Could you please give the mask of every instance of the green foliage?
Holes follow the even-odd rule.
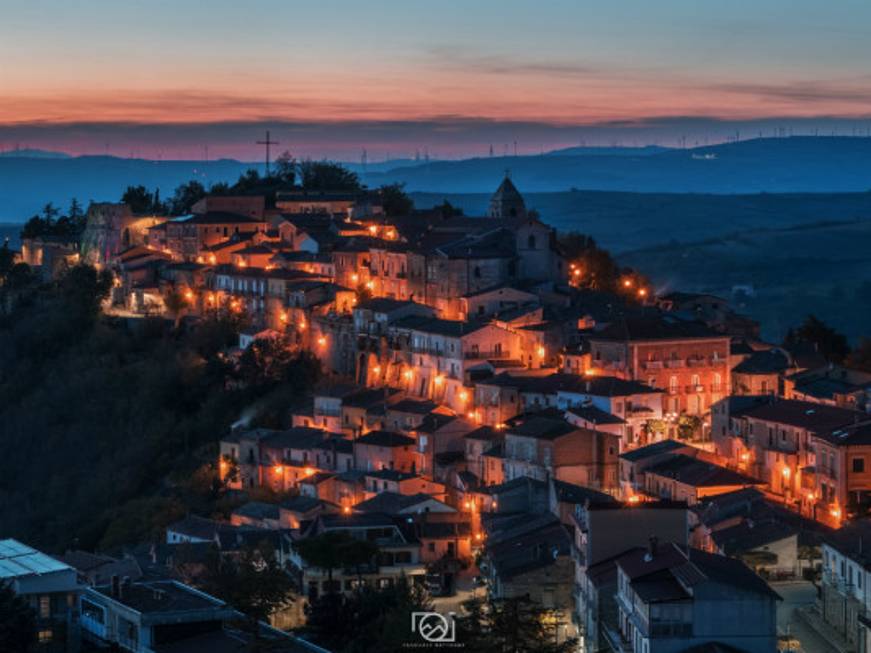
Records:
[[[457,641],[463,644],[464,650],[479,653],[568,653],[577,647],[576,639],[567,639],[560,643],[556,643],[556,613],[542,607],[526,597],[496,600],[492,599],[485,603],[482,599],[475,598],[463,603],[464,615],[457,618]]]
[[[412,612],[432,610],[432,603],[425,589],[401,577],[392,587],[380,589],[365,587],[349,596],[341,594],[330,594],[320,597],[310,605],[307,628],[312,639],[318,644],[330,650],[343,653],[367,653],[371,651],[390,653],[408,650],[407,645],[413,636],[410,631]]]
[[[11,653],[25,653],[33,649],[36,639],[36,614],[26,601],[15,593],[10,584],[0,581],[0,651]]]
[[[339,164],[325,161],[316,161],[306,160],[299,164],[299,173],[301,186],[307,191],[360,191],[362,187],[358,175]]]
[[[280,566],[275,556],[272,546],[266,541],[256,546],[244,549],[238,557],[221,556],[217,550],[213,550],[207,561],[205,573],[199,583],[205,591],[222,599],[245,614],[249,619],[250,626],[255,629],[257,621],[266,621],[271,613],[283,607],[291,600],[293,585],[291,578]]]
[[[308,351],[300,353],[293,352],[283,340],[272,338],[255,340],[242,354],[239,364],[239,376],[248,387],[259,390],[276,384],[288,382],[295,386],[305,387],[311,384],[317,376],[321,363]]]
[[[70,215],[59,217],[59,210],[51,203],[47,204],[40,215],[34,215],[25,223],[20,233],[21,239],[27,239],[41,237],[56,237],[77,238],[85,229],[86,219],[77,201],[74,200],[70,207]]]
[[[681,413],[678,418],[677,425],[677,434],[679,438],[686,440],[694,439],[700,435],[701,428],[703,423],[702,418],[696,415],[690,415],[685,413]]]
[[[274,166],[275,169],[273,175],[282,183],[291,186],[295,185],[297,163],[295,159],[289,151],[284,151],[276,160]]]
[[[148,191],[142,184],[137,186],[128,186],[121,198],[121,201],[129,206],[131,211],[135,214],[163,214],[166,210],[166,206],[161,202],[158,188],[153,193]]]
[[[410,214],[414,208],[414,204],[412,200],[404,190],[404,184],[398,183],[384,185],[379,188],[379,192],[385,214],[390,217],[403,216]]]
[[[234,318],[221,316],[187,332],[170,332],[161,320],[143,320],[128,327],[99,316],[98,303],[108,289],[106,278],[89,267],[73,268],[58,284],[37,289],[33,300],[0,317],[0,436],[5,452],[0,459],[0,521],[6,534],[50,550],[62,550],[76,543],[80,548],[114,547],[155,536],[163,525],[190,510],[210,514],[221,489],[214,484],[214,471],[201,470],[217,461],[216,441],[260,393],[299,393],[304,389],[291,374],[266,382],[256,391],[237,383],[228,383],[236,373],[218,353],[235,339]]]
[[[464,215],[464,212],[462,208],[454,206],[446,199],[445,199],[442,204],[434,206],[433,208],[441,213],[443,219]]]
[[[173,196],[169,203],[170,212],[174,215],[184,215],[189,213],[194,204],[206,196],[207,192],[203,184],[196,180],[192,180],[188,182],[180,185],[176,188]]]
[[[327,571],[328,579],[332,581],[333,570],[340,568],[349,568],[356,569],[359,575],[361,568],[371,562],[373,558],[377,555],[378,549],[373,543],[355,539],[345,532],[327,532],[320,535],[301,540],[295,545],[300,555],[308,565]]]
[[[790,329],[784,340],[784,346],[788,348],[800,344],[809,344],[815,346],[820,353],[829,361],[835,363],[840,363],[844,361],[850,351],[846,337],[817,318],[813,315],[808,315],[804,322],[796,329]]]

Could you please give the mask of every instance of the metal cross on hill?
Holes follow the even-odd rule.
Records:
[[[270,146],[281,144],[277,141],[272,141],[270,137],[270,131],[266,130],[266,139],[262,141],[256,141],[256,144],[265,146],[265,166],[266,176],[269,177],[270,175]]]

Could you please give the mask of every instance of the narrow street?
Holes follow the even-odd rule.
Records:
[[[800,653],[838,653],[837,650],[805,623],[796,613],[796,608],[812,605],[816,598],[816,588],[812,583],[803,581],[792,581],[790,582],[772,582],[771,586],[783,599],[778,608],[778,633],[782,635],[787,634],[797,638],[801,644]]]

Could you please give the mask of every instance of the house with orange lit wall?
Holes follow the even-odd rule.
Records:
[[[209,211],[211,212],[174,218],[166,222],[166,245],[175,258],[183,260],[194,260],[199,256],[207,254],[207,248],[227,240],[235,235],[265,233],[268,224],[261,219],[235,213]]]
[[[465,385],[465,374],[469,368],[480,364],[488,359],[509,359],[517,355],[519,340],[515,334],[488,323],[474,321],[468,322],[420,317],[406,317],[389,326],[389,337],[393,344],[392,369],[396,375],[396,380],[412,395],[429,398],[446,405],[457,412],[468,413],[473,398]]]
[[[518,425],[510,427],[505,431],[504,467],[506,481],[527,476],[543,481],[551,477],[568,482],[605,491],[618,491],[618,470],[619,438],[614,434],[575,427],[564,420],[547,417],[532,417]]]
[[[419,494],[427,494],[441,501],[445,500],[445,485],[431,480],[418,474],[410,472],[402,472],[390,469],[380,469],[382,470],[364,472],[364,485],[367,496],[378,494],[382,492],[391,492],[409,496]]]
[[[666,391],[663,410],[667,413],[703,416],[708,414],[712,405],[730,394],[730,375],[729,364],[730,338],[711,330],[701,323],[682,320],[674,316],[651,315],[639,317],[621,317],[603,329],[588,336],[592,367],[599,373],[638,381]]]
[[[713,414],[713,438],[717,452],[738,469],[765,480],[768,484],[768,491],[781,496],[785,504],[812,518],[822,521],[841,520],[866,500],[871,492],[871,481],[866,470],[871,459],[867,459],[871,418],[867,413],[846,408],[796,400],[771,398],[734,397],[719,403]]]
[[[378,430],[369,432],[354,440],[355,469],[363,471],[374,471],[385,469],[407,472],[414,472],[416,467],[416,439],[393,431]]]
[[[644,469],[644,493],[651,497],[676,501],[684,501],[691,506],[699,502],[702,498],[726,493],[750,487],[763,487],[766,482],[701,458],[683,453],[669,453],[657,462]]]
[[[500,313],[526,306],[537,306],[540,301],[536,294],[516,289],[508,285],[499,284],[495,287],[487,288],[470,292],[460,297],[460,308],[458,319],[473,319],[494,316]],[[540,307],[534,321],[539,322],[542,318]]]
[[[464,560],[471,560],[473,541],[475,537],[472,531],[472,525],[465,515],[453,513],[425,513],[417,517],[414,522],[415,534],[421,544],[421,561],[426,564],[434,563],[444,558],[454,558]]]

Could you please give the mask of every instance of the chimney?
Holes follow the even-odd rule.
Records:
[[[120,594],[120,588],[119,577],[116,575],[111,575],[111,597],[118,598]]]

